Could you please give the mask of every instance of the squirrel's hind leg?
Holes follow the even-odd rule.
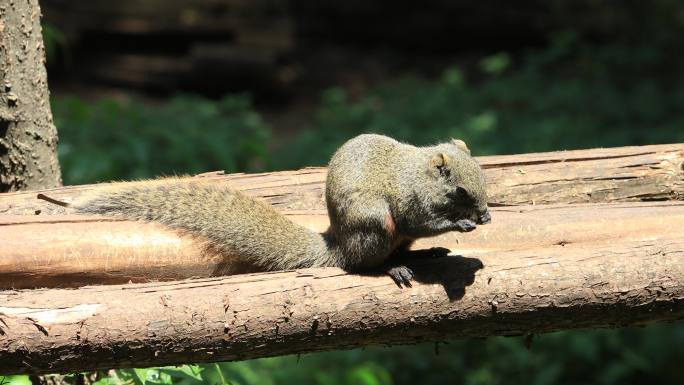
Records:
[[[414,240],[406,240],[401,243],[394,251],[383,266],[381,268],[382,272],[390,276],[399,287],[412,287],[411,282],[415,276],[413,270],[404,263],[412,259],[419,258],[440,258],[445,257],[451,252],[449,249],[441,247],[433,247],[429,249],[413,250],[409,250]]]

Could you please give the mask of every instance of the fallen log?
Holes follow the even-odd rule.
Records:
[[[389,277],[347,274],[336,268],[313,269],[156,283],[98,286],[74,289],[0,290],[0,373],[41,373],[243,359],[381,344],[402,344],[430,340],[524,334],[583,327],[613,327],[684,319],[684,202],[636,202],[631,203],[566,206],[527,206],[495,210],[493,224],[457,239],[451,234],[424,241],[423,246],[451,246],[461,255],[414,262],[417,283],[411,288],[399,289]]]
[[[244,272],[233,270],[229,257],[214,255],[201,239],[192,238],[157,225],[121,221],[107,218],[70,215],[69,209],[55,204],[50,200],[69,202],[100,186],[90,185],[48,190],[41,192],[47,199],[37,199],[37,192],[22,192],[0,195],[0,232],[0,288],[71,287],[100,283],[140,282],[214,276]],[[684,145],[657,145],[651,146],[588,150],[480,158],[489,180],[493,206],[515,206],[521,203],[578,202],[614,202],[644,200],[684,199]],[[214,173],[202,175],[201,179],[207,183],[225,183],[272,204],[293,220],[317,231],[324,231],[328,224],[323,201],[324,168],[295,171],[247,175],[243,174],[221,175]],[[474,245],[491,247],[491,233],[506,234],[511,225],[507,211],[495,211],[495,222],[470,235],[454,233],[415,245],[419,247],[434,245],[460,250]],[[552,230],[563,228],[556,225],[558,218],[547,216],[543,232],[500,238],[497,242],[511,244],[523,239],[563,238]],[[581,226],[584,219],[580,219],[575,228]]]
[[[52,215],[48,216],[0,216],[0,241],[2,253],[0,260],[0,288],[73,287],[95,284],[133,283],[226,275],[243,272],[231,270],[230,256],[217,255],[200,239],[176,232],[156,224],[125,221],[109,218],[72,215]],[[618,241],[635,235],[641,236],[646,225],[653,234],[672,232],[677,226],[676,220],[681,203],[671,202],[659,204],[650,203],[632,204],[562,206],[547,205],[492,208],[492,224],[479,227],[477,231],[466,233],[451,232],[437,237],[419,240],[412,248],[444,247],[459,253],[475,253],[498,250],[521,250],[539,246],[546,247],[599,239]],[[290,219],[315,231],[324,231],[328,225],[327,213],[320,210],[302,212],[284,212]]]
[[[487,175],[490,206],[505,206],[531,204],[586,203],[667,200],[684,200],[684,144],[655,145],[496,156],[477,157]],[[326,168],[307,168],[302,170],[253,174],[236,174],[210,173],[199,175],[208,183],[224,183],[245,193],[264,200],[282,210],[325,210],[324,193]],[[68,202],[102,185],[84,185],[37,191],[28,191],[0,194],[0,215],[66,214],[69,210],[44,200],[35,199],[38,192],[62,202]]]

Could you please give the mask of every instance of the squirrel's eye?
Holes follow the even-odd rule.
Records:
[[[460,187],[457,187],[456,190],[457,196],[461,198],[465,198],[468,197],[468,193],[467,192],[464,188]]]
[[[441,176],[446,178],[449,177],[450,173],[450,169],[448,167],[444,166],[438,166],[438,169]]]

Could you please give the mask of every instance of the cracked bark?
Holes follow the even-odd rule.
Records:
[[[45,56],[40,23],[40,9],[37,0],[28,1],[8,1],[0,5],[0,192],[54,187],[61,185],[61,176],[56,152],[57,136],[50,109],[46,70],[44,64]]]

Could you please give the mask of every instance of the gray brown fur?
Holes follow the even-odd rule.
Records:
[[[415,147],[380,135],[364,134],[350,140],[335,153],[330,162],[326,184],[326,199],[331,225],[326,233],[318,234],[290,221],[268,205],[225,187],[210,186],[181,179],[171,179],[145,183],[121,183],[84,202],[75,205],[77,212],[107,215],[130,219],[157,222],[206,238],[214,249],[264,270],[276,270],[308,267],[335,266],[354,271],[373,269],[384,265],[390,256],[407,248],[417,238],[436,235],[450,231],[471,231],[476,224],[489,222],[484,174],[461,140],[428,147]]]
[[[418,147],[398,142],[386,136],[367,134],[358,136],[344,144],[331,159],[326,184],[326,200],[331,223],[328,236],[331,240],[330,244],[344,256],[349,268],[366,269],[381,265],[398,248],[407,248],[413,240],[452,231],[468,231],[474,228],[475,222],[487,222],[488,215],[484,173],[472,157],[462,149],[465,144],[451,142],[429,147]],[[453,194],[459,185],[475,200],[464,205],[456,201]],[[465,229],[463,220],[470,221],[469,227]],[[392,223],[388,226],[388,214]]]
[[[182,179],[170,179],[145,183],[119,184],[110,189],[105,189],[104,194],[77,205],[76,210],[81,213],[106,215],[128,219],[157,222],[206,238],[213,249],[230,256],[239,256],[245,263],[267,271],[338,264],[328,259],[325,243],[321,235],[313,232],[290,221],[267,204],[253,199],[239,192],[223,186],[209,185]]]

